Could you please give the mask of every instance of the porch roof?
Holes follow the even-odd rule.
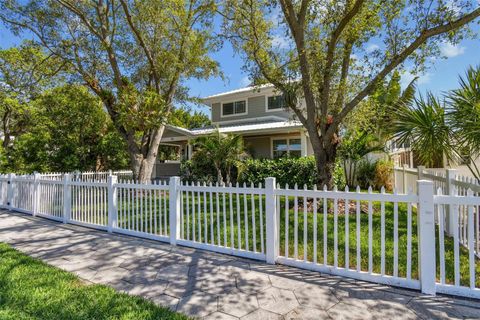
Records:
[[[263,132],[274,133],[275,131],[282,132],[286,130],[299,129],[303,127],[300,121],[296,120],[283,120],[279,121],[253,122],[247,123],[226,125],[218,127],[218,129],[221,133],[234,133],[238,134],[251,133],[261,133]],[[177,140],[186,140],[192,138],[203,136],[213,133],[217,128],[213,126],[202,128],[187,129],[170,125],[166,128],[179,134]]]

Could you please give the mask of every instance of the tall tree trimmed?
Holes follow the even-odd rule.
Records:
[[[318,183],[331,185],[341,126],[345,119],[360,102],[375,90],[377,83],[389,75],[393,70],[412,65],[415,70],[423,69],[429,56],[439,55],[439,45],[445,42],[456,43],[463,37],[469,35],[466,26],[480,15],[480,9],[476,1],[438,1],[354,0],[332,1],[290,0],[226,0],[224,15],[226,32],[237,50],[243,53],[246,59],[246,68],[258,82],[266,81],[271,83],[284,95],[287,105],[306,128],[314,151],[318,172]],[[305,99],[305,106],[300,103],[301,99]]]
[[[150,1],[116,0],[81,1],[65,0],[36,0],[22,1],[0,0],[0,19],[16,33],[27,30],[34,35],[36,42],[45,48],[48,53],[60,58],[75,70],[76,75],[101,99],[118,132],[126,141],[134,174],[139,181],[147,181],[150,177],[168,117],[176,100],[188,99],[188,92],[182,84],[189,78],[206,78],[219,72],[217,63],[209,57],[208,53],[216,48],[216,41],[211,30],[216,6],[214,0],[154,0]]]

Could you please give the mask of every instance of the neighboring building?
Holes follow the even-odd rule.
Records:
[[[265,85],[257,87],[249,87],[210,96],[202,99],[203,103],[210,107],[211,113],[212,127],[187,130],[187,129],[168,125],[160,144],[178,147],[182,159],[190,159],[193,153],[192,140],[199,137],[211,134],[218,128],[220,132],[237,134],[242,136],[248,152],[254,158],[277,158],[287,154],[294,156],[306,156],[314,153],[307,134],[301,123],[294,119],[293,113],[286,109],[282,96],[276,91],[272,85]],[[162,163],[158,161],[155,169],[154,176],[169,176],[178,173],[179,163],[169,162]]]
[[[399,145],[392,141],[388,145],[388,153],[393,162],[395,167],[401,167],[405,166],[409,168],[416,168],[421,164],[418,158],[416,153],[412,150],[408,144]],[[434,171],[443,172],[447,169],[456,169],[459,175],[466,177],[474,177],[464,160],[460,159],[448,159],[444,154],[442,162],[437,164],[431,168],[427,168]],[[473,160],[474,164],[473,167],[480,167],[480,157],[478,157]]]

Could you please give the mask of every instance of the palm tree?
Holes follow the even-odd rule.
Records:
[[[458,152],[465,160],[468,167],[476,179],[480,179],[480,171],[475,163],[474,159],[479,156],[480,152],[480,66],[476,68],[471,67],[468,69],[464,78],[460,78],[460,89],[452,90],[447,96],[448,105],[447,120],[449,125],[454,133],[459,151]]]
[[[246,156],[245,148],[242,137],[238,135],[227,134],[223,134],[217,129],[209,136],[198,138],[195,142],[197,156],[205,157],[211,160],[217,173],[217,182],[221,183],[226,182],[228,185],[231,181],[231,174],[232,168],[238,164],[240,160]],[[224,173],[226,179],[224,182]]]
[[[452,146],[453,137],[452,132],[446,121],[446,116],[445,107],[432,93],[428,93],[426,98],[420,96],[413,105],[404,104],[399,107],[397,114],[392,124],[392,128],[394,136],[399,143],[410,143],[412,149],[417,155],[420,161],[425,165],[432,167],[443,162],[443,156],[445,155],[450,159],[454,156],[455,152]]]
[[[344,173],[347,185],[354,186],[356,180],[357,166],[360,160],[364,159],[365,156],[372,152],[380,151],[384,151],[384,145],[376,135],[364,131],[362,132],[355,132],[346,136],[339,149],[339,155],[343,162]]]

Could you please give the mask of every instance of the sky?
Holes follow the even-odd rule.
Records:
[[[468,67],[480,65],[480,40],[476,40],[465,40],[454,46],[447,44],[441,45],[442,53],[446,58],[440,58],[434,59],[425,74],[421,74],[417,82],[418,92],[423,94],[429,91],[437,95],[457,87],[459,75],[463,75]],[[212,57],[218,61],[226,79],[216,78],[212,78],[208,80],[189,80],[186,84],[190,89],[190,93],[194,96],[203,97],[222,92],[236,89],[247,86],[250,82],[247,75],[242,71],[243,59],[237,54],[235,54],[230,44],[226,41],[221,50],[213,54]],[[0,48],[7,48],[21,43],[22,39],[14,36],[0,24]],[[404,86],[409,83],[414,76],[406,73],[401,80]],[[193,110],[200,110],[208,114],[210,113],[207,107],[195,107],[194,105]]]

